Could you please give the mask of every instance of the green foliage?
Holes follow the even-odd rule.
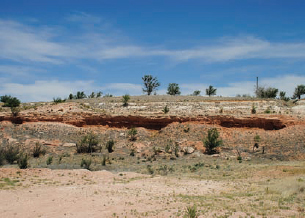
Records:
[[[85,169],[90,170],[90,167],[92,163],[92,160],[90,159],[82,159],[80,166]]]
[[[257,98],[275,98],[277,96],[278,90],[278,89],[271,87],[266,88],[264,87],[258,87],[255,92]]]
[[[252,104],[251,114],[252,112],[252,114],[256,114],[256,108],[254,104]]]
[[[67,100],[63,99],[62,99],[59,97],[55,98],[53,98],[53,102],[56,104],[65,102]]]
[[[286,101],[286,102],[290,100],[290,98],[288,97],[286,97],[286,92],[282,91],[281,91],[279,95],[280,95],[280,99]]]
[[[190,218],[197,218],[199,215],[197,211],[197,209],[196,205],[192,205],[194,206],[187,206],[187,207],[185,211],[185,217]]]
[[[216,128],[212,128],[208,130],[208,136],[204,142],[207,154],[212,154],[216,153],[216,148],[222,146],[222,140],[218,139],[219,137],[219,133],[217,129]]]
[[[148,94],[146,95],[151,95],[152,92],[158,89],[156,88],[160,86],[160,84],[157,79],[157,77],[153,77],[152,75],[144,75],[144,77],[142,77],[142,78],[144,85],[143,92],[145,92]]]
[[[96,98],[100,98],[101,97],[103,93],[100,91],[96,94]]]
[[[168,153],[169,153],[169,152],[171,148],[170,144],[167,144],[165,147],[165,152]]]
[[[71,93],[70,92],[68,99],[71,100],[75,98],[75,96]]]
[[[9,164],[13,164],[17,159],[18,161],[20,150],[19,146],[14,146],[9,144],[9,145],[6,146],[3,150],[4,153],[3,154],[5,159]]]
[[[126,107],[128,106],[128,102],[130,99],[130,95],[126,94],[122,96],[122,98],[123,106]]]
[[[209,88],[206,89],[206,96],[207,94],[210,98],[211,95],[216,95],[216,91],[217,89],[210,85]]]
[[[78,91],[75,97],[75,99],[83,99],[87,97],[85,93],[82,91]]]
[[[47,159],[46,164],[48,165],[52,164],[53,160],[53,156],[49,156]]]
[[[0,97],[0,101],[4,103],[3,107],[10,107],[11,111],[13,116],[17,116],[20,111],[19,107],[21,103],[19,99],[18,98],[6,95]]]
[[[95,92],[93,92],[87,97],[90,98],[95,98],[96,94],[95,96]]]
[[[193,96],[199,96],[201,92],[200,90],[195,90],[192,95]]]
[[[154,173],[154,171],[151,165],[147,165],[147,169],[149,174],[153,175]]]
[[[108,93],[103,96],[105,97],[113,97],[113,95],[109,93]]]
[[[269,106],[264,112],[264,113],[268,114],[271,113],[271,110]]]
[[[305,93],[305,85],[298,85],[295,89],[294,93],[292,98],[294,99],[299,98],[297,99],[301,99],[301,95],[304,95]]]
[[[27,169],[29,167],[28,160],[29,159],[27,154],[21,154],[18,159],[17,163],[20,169]]]
[[[46,149],[43,149],[41,144],[38,142],[36,142],[35,147],[34,145],[33,151],[32,153],[34,158],[37,158],[41,155],[45,155],[46,153]]]
[[[257,143],[260,142],[261,139],[259,135],[255,135],[254,137],[254,141]]]
[[[177,83],[169,83],[167,90],[167,94],[172,95],[179,95],[181,94],[179,86]]]
[[[4,163],[5,159],[4,153],[4,149],[2,148],[0,148],[0,165],[1,167]]]
[[[128,135],[131,141],[135,141],[136,139],[136,137],[137,133],[138,133],[136,128],[133,127],[128,131]]]
[[[114,145],[115,143],[113,139],[112,139],[108,141],[107,140],[106,146],[106,148],[110,154],[111,153],[114,151]]]
[[[3,107],[19,107],[21,102],[20,101],[18,98],[6,95],[0,97],[0,101],[4,103]]]
[[[162,111],[165,115],[166,114],[169,112],[169,109],[167,105],[162,109]]]
[[[95,152],[98,148],[99,141],[96,135],[92,133],[90,133],[86,135],[76,144],[77,153],[90,153]]]

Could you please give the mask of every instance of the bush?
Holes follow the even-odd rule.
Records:
[[[78,153],[90,153],[94,152],[98,149],[98,145],[99,141],[96,135],[95,135],[91,133],[82,138],[79,143],[76,144],[77,152]]]
[[[22,153],[18,159],[17,163],[20,169],[24,169],[28,168],[29,164],[28,163],[28,156],[26,153],[25,155],[23,154]]]
[[[194,206],[188,206],[185,211],[185,216],[189,218],[197,218],[199,215],[198,214],[196,205],[192,205]]]
[[[13,164],[17,159],[18,161],[20,150],[21,149],[17,146],[9,145],[7,146],[3,149],[4,155],[5,160],[10,164]]]
[[[4,149],[2,148],[0,148],[0,165],[1,167],[4,163],[5,159],[4,153]]]
[[[216,128],[212,128],[208,130],[208,136],[206,140],[204,142],[207,154],[212,154],[216,153],[216,148],[221,146],[222,144],[222,140],[219,140],[219,133],[217,129]]]
[[[177,83],[169,83],[167,90],[167,94],[172,95],[179,95],[181,94],[179,86]]]
[[[201,92],[200,90],[195,90],[192,95],[193,96],[199,96]]]
[[[53,160],[53,156],[49,156],[46,162],[47,166],[48,165],[52,164]]]
[[[126,94],[122,96],[122,98],[123,106],[126,107],[128,106],[128,102],[130,99],[130,95]]]
[[[35,147],[34,145],[33,151],[32,153],[34,158],[37,158],[41,155],[45,155],[46,153],[46,149],[43,149],[41,144],[38,142],[36,142]]]
[[[137,129],[133,127],[134,128],[132,128],[128,131],[128,135],[131,141],[135,141],[136,140],[137,130]]]
[[[112,140],[109,140],[106,144],[106,148],[110,154],[111,153],[114,151],[114,144],[115,144],[114,140],[110,139]]]
[[[299,98],[297,99],[301,99],[301,95],[304,95],[305,93],[305,85],[298,85],[295,89],[294,93],[292,98],[294,99]]]
[[[10,107],[11,111],[13,116],[17,116],[20,111],[19,107],[21,102],[20,101],[20,100],[15,97],[10,96],[6,95],[0,97],[0,101],[4,103],[3,107]]]
[[[256,108],[253,103],[252,106],[251,112],[252,114],[256,114]]]
[[[87,159],[82,159],[80,166],[85,169],[90,170],[90,168],[92,161],[91,159],[85,160]]]
[[[167,105],[163,108],[162,112],[165,114],[167,114],[169,111],[169,109]]]
[[[277,96],[278,90],[278,89],[271,87],[266,88],[264,87],[258,87],[255,92],[257,98],[275,98]]]
[[[65,102],[67,100],[63,99],[62,99],[59,97],[55,98],[53,98],[53,102],[56,104]]]
[[[290,98],[288,97],[286,97],[286,92],[282,91],[280,93],[280,99],[286,101],[286,102],[290,100]]]

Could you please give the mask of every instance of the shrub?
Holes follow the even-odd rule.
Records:
[[[114,144],[115,144],[114,140],[110,139],[112,140],[107,141],[106,146],[106,148],[110,154],[111,153],[114,151]]]
[[[2,148],[0,148],[0,165],[1,167],[4,163],[5,159],[4,153],[4,149]]]
[[[24,169],[28,168],[29,164],[28,163],[28,155],[26,154],[21,154],[19,158],[18,159],[17,163],[20,169]]]
[[[128,102],[130,99],[130,95],[126,94],[122,96],[122,98],[123,106],[126,107],[128,106]]]
[[[96,98],[100,98],[101,97],[103,93],[100,91],[96,94]]]
[[[82,159],[80,166],[85,169],[90,170],[90,168],[92,161],[91,159],[85,160],[87,159]]]
[[[47,159],[46,164],[48,165],[52,164],[53,160],[53,156],[49,156]]]
[[[292,98],[294,99],[299,98],[297,99],[301,99],[301,95],[304,95],[305,93],[305,85],[298,85],[295,89],[294,93]]]
[[[56,104],[65,102],[67,100],[63,99],[62,99],[59,97],[55,98],[53,98],[53,102]]]
[[[46,149],[43,149],[41,144],[38,142],[37,141],[33,149],[33,150],[32,154],[33,152],[33,157],[36,158],[37,158],[41,155],[45,155],[46,153]]]
[[[128,135],[131,141],[135,141],[136,140],[137,130],[137,129],[133,127],[134,128],[132,128],[128,131]]]
[[[216,153],[216,148],[221,146],[222,144],[222,140],[219,140],[219,133],[217,129],[216,128],[212,128],[208,130],[208,136],[204,142],[207,154],[212,154]]]
[[[201,92],[200,90],[195,90],[192,95],[193,96],[199,96]]]
[[[167,94],[172,95],[179,95],[181,94],[179,86],[177,83],[169,83],[167,90]]]
[[[102,164],[102,166],[105,166],[106,164],[106,157],[107,156],[103,155]]]
[[[207,94],[210,98],[211,95],[216,95],[216,90],[218,89],[216,89],[212,86],[210,85],[206,90],[206,96]]]
[[[154,173],[154,171],[151,165],[147,165],[147,169],[149,174],[153,175]]]
[[[94,152],[98,149],[98,145],[99,141],[97,137],[97,136],[92,133],[85,135],[76,145],[77,153],[90,153]]]
[[[95,98],[96,94],[95,96],[95,92],[93,92],[87,97],[90,98]]]
[[[87,97],[85,93],[83,92],[85,91],[80,91],[82,92],[78,91],[75,97],[75,99],[83,99]]]
[[[20,101],[20,100],[15,97],[10,96],[6,95],[0,97],[0,101],[4,103],[3,107],[10,107],[11,111],[13,116],[17,116],[20,111],[19,107],[21,102]]]
[[[257,98],[275,98],[277,96],[278,90],[278,89],[271,87],[266,88],[264,87],[258,87],[255,92]]]
[[[252,106],[251,112],[252,114],[256,114],[256,108],[253,103]]]
[[[18,146],[8,145],[3,149],[4,153],[4,157],[6,161],[10,164],[13,164],[17,159],[18,161],[20,150],[20,148]]]
[[[142,77],[143,82],[144,84],[144,88],[142,90],[148,94],[146,95],[151,95],[151,93],[157,89],[160,85],[160,83],[158,81],[157,77],[153,77],[152,75],[144,75],[144,77]]]
[[[167,105],[163,108],[162,112],[165,114],[167,114],[169,111],[169,109]]]
[[[198,214],[196,205],[192,205],[194,206],[187,206],[186,210],[185,211],[185,216],[189,218],[197,218],[199,215]]]
[[[282,91],[281,91],[279,95],[280,95],[280,99],[286,101],[286,102],[290,100],[290,98],[288,97],[286,97],[286,92]]]

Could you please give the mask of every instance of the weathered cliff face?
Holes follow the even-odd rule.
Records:
[[[262,117],[256,116],[237,118],[238,117],[224,115],[206,116],[187,117],[185,116],[154,116],[118,115],[114,116],[108,115],[102,115],[91,113],[79,113],[67,114],[69,113],[61,115],[42,115],[38,116],[34,114],[21,115],[16,117],[13,117],[9,115],[5,116],[0,116],[0,121],[10,121],[16,124],[21,124],[27,122],[57,122],[74,125],[75,126],[80,127],[92,125],[98,125],[121,128],[124,127],[130,128],[131,127],[143,127],[148,129],[159,130],[174,122],[184,123],[187,122],[194,122],[217,125],[228,128],[232,127],[239,128],[260,128],[266,130],[279,130],[294,122],[295,121],[288,121],[282,115],[281,117],[277,116]]]

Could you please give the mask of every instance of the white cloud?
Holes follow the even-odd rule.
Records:
[[[206,62],[223,62],[232,60],[255,59],[286,58],[292,58],[305,59],[305,43],[273,43],[267,40],[261,39],[251,36],[224,38],[216,40],[208,45],[185,49],[159,49],[160,46],[165,47],[164,45],[156,45],[156,47],[147,47],[126,42],[127,40],[120,40],[116,31],[108,31],[103,28],[95,27],[84,29],[81,34],[75,34],[62,26],[56,27],[36,26],[27,25],[13,21],[7,20],[0,20],[0,58],[21,62],[29,61],[56,64],[61,64],[72,60],[87,59],[100,61],[107,59],[135,58],[156,57],[161,57],[168,58],[180,62],[196,59]],[[71,15],[66,19],[77,22],[84,21],[91,23],[100,23],[103,19],[84,13],[81,12]],[[65,31],[59,31],[61,29],[65,29]],[[58,36],[53,33],[58,32]]]

